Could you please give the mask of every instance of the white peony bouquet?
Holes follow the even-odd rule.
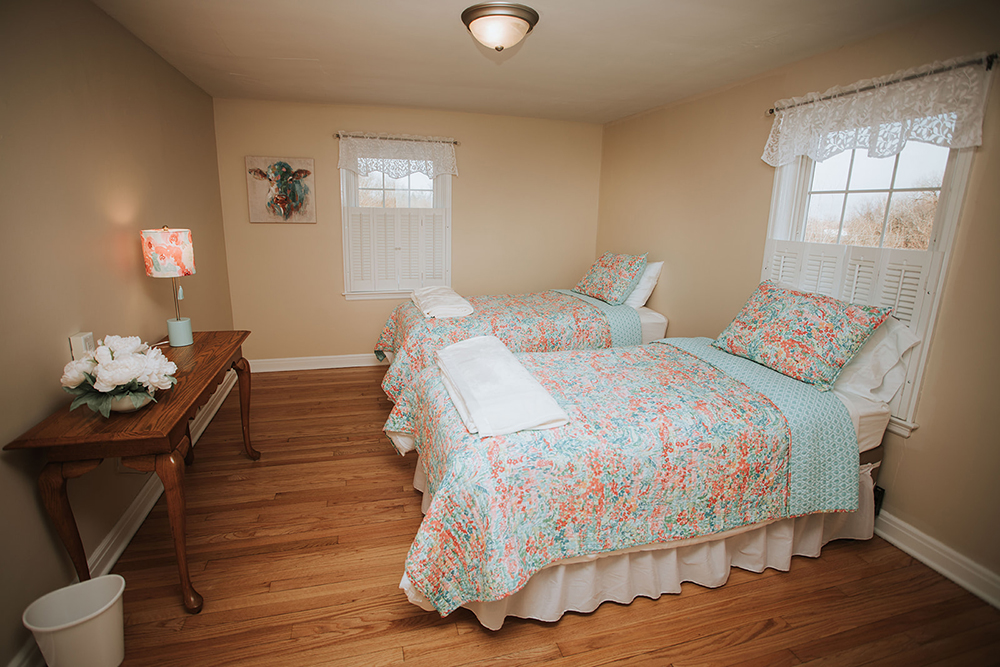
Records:
[[[133,407],[137,408],[151,400],[156,389],[169,389],[177,382],[173,375],[177,370],[176,365],[165,357],[159,348],[151,348],[137,336],[123,337],[110,335],[98,343],[97,348],[82,359],[71,361],[65,366],[61,382],[65,391],[76,396],[70,407],[71,411],[85,403],[93,412],[99,412],[105,417],[109,416],[113,401],[126,397],[130,399]]]

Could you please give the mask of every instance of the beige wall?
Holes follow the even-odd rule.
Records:
[[[759,159],[772,122],[764,113],[775,101],[943,59],[997,49],[1000,32],[1000,5],[986,2],[944,13],[853,45],[785,67],[719,91],[606,126],[597,250],[650,251],[650,260],[663,259],[666,267],[649,305],[670,317],[669,335],[714,337],[726,326],[759,281],[774,171]],[[1000,368],[996,332],[1000,327],[1000,88],[994,85],[984,128],[984,143],[976,155],[916,417],[920,427],[908,440],[890,434],[880,484],[887,489],[884,510],[1000,576],[1000,488],[995,479],[1000,467],[1000,447],[990,418]]]
[[[92,4],[79,0],[38,0],[27,3],[3,3],[0,10],[0,180],[6,189],[0,220],[4,260],[0,265],[0,363],[5,373],[0,389],[0,444],[6,444],[69,400],[58,384],[63,366],[69,359],[68,336],[78,331],[139,336],[148,341],[162,337],[173,311],[169,281],[146,278],[140,256],[139,229],[165,225],[191,227],[195,243],[197,274],[183,281],[187,296],[182,307],[197,329],[231,328],[232,320],[217,175],[212,100]],[[23,452],[4,452],[0,459],[0,664],[7,664],[30,635],[21,625],[20,613],[36,597],[69,583],[76,575],[41,506],[35,480],[45,460]],[[111,529],[146,480],[146,475],[117,474],[109,461],[96,471],[69,483],[69,492],[88,555]]]
[[[333,136],[338,130],[455,137],[461,144],[456,148],[459,175],[453,179],[452,286],[462,294],[520,293],[575,285],[594,259],[602,130],[600,125],[421,110],[232,100],[215,100],[219,168],[235,326],[254,332],[244,348],[249,360],[371,353],[386,319],[399,300],[346,301],[344,295],[338,142]],[[246,155],[314,158],[318,224],[249,224],[245,160]]]

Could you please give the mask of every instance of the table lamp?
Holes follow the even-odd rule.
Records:
[[[169,343],[171,347],[183,347],[193,344],[193,338],[190,319],[180,317],[179,301],[183,299],[183,289],[176,282],[176,278],[195,274],[192,234],[189,229],[173,229],[165,226],[161,229],[142,230],[141,235],[144,260],[147,276],[171,279],[176,318],[167,320]]]

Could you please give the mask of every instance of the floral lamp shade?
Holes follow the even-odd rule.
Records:
[[[182,347],[193,344],[193,337],[190,319],[181,317],[179,303],[184,297],[182,288],[177,285],[176,278],[195,274],[194,255],[191,230],[187,229],[173,229],[165,227],[159,229],[141,230],[142,249],[144,262],[147,275],[151,277],[171,279],[175,318],[167,320],[169,340],[172,347]]]
[[[196,274],[191,230],[187,229],[177,229],[164,228],[144,230],[141,231],[143,254],[147,276],[161,278],[175,278]]]

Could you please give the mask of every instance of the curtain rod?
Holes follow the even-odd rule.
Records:
[[[339,139],[344,137],[353,138],[370,138],[388,140],[433,143],[449,143],[457,146],[461,144],[456,140],[446,139],[419,138],[397,135],[368,134],[360,133],[337,132],[334,136]]]
[[[817,99],[781,107],[775,107],[768,110],[767,115],[775,115],[776,111],[781,111],[818,102],[856,94],[872,90],[882,86],[899,83],[974,65],[985,63],[985,70],[990,71],[999,54],[995,52],[986,56],[929,71],[900,78],[876,85],[870,85],[859,89],[847,91],[833,95],[824,96]]]

